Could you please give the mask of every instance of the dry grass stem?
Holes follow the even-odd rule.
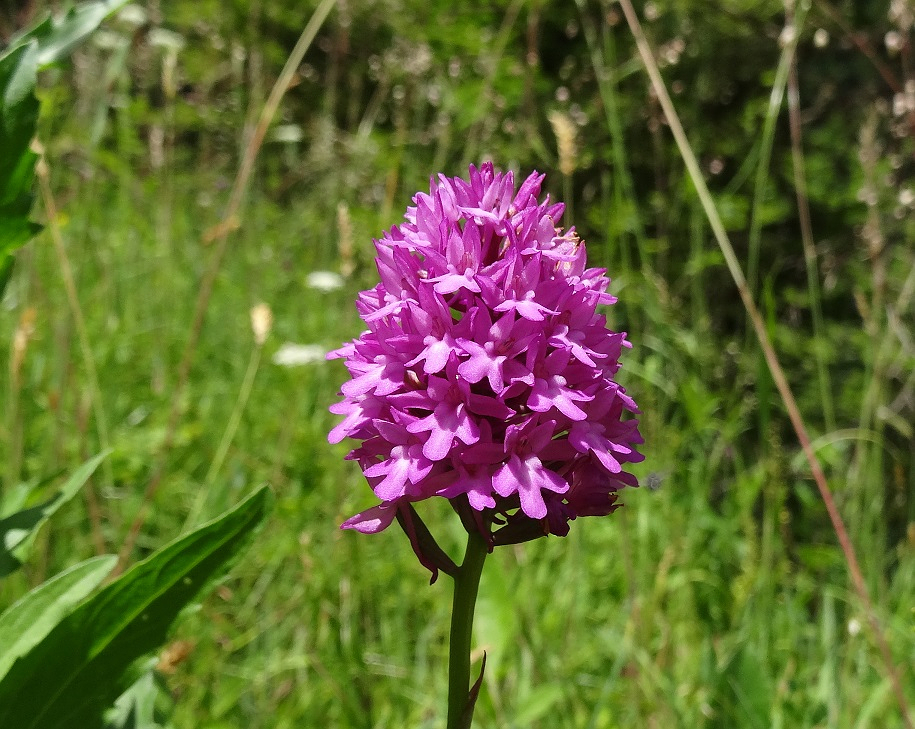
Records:
[[[341,274],[344,278],[348,278],[355,272],[355,263],[352,222],[348,206],[345,202],[341,201],[337,205],[338,249],[340,261],[339,269]]]

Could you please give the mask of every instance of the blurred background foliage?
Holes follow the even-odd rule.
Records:
[[[264,145],[210,305],[163,486],[139,547],[148,552],[193,514],[213,515],[255,484],[268,481],[279,495],[275,524],[235,579],[184,624],[181,639],[195,646],[167,678],[180,726],[438,726],[443,697],[447,597],[442,584],[429,589],[399,533],[368,538],[335,532],[339,521],[372,501],[361,477],[324,438],[334,419],[325,412],[345,374],[337,364],[288,369],[264,362],[225,462],[211,468],[252,352],[247,311],[263,299],[276,315],[268,353],[287,340],[333,347],[361,330],[351,303],[357,290],[374,285],[371,239],[399,220],[409,199],[435,172],[461,176],[469,163],[490,157],[501,167],[546,172],[549,192],[564,200],[595,264],[608,267],[619,302],[608,314],[636,345],[624,364],[624,382],[643,408],[645,488],[626,496],[627,508],[603,522],[578,524],[569,538],[506,550],[488,563],[476,635],[492,661],[477,715],[480,727],[902,726],[829,523],[656,100],[652,97],[620,8],[608,0],[453,3],[434,0],[339,0],[304,59]],[[915,313],[915,66],[911,1],[818,0],[795,7],[780,0],[655,0],[637,4],[645,29],[814,436],[900,666],[915,663],[912,598],[915,593]],[[165,438],[168,408],[212,236],[264,100],[317,2],[151,0],[129,6],[65,66],[43,78],[41,135],[93,345],[114,454],[97,488],[102,519],[90,539],[91,503],[46,540],[44,565],[22,579],[33,581],[79,554],[117,548],[141,500],[152,459]],[[2,435],[7,483],[40,479],[100,449],[91,397],[54,257],[41,239],[23,251],[1,312],[7,403]],[[795,40],[801,137],[793,150],[786,106],[770,106],[778,68]],[[0,38],[55,4],[34,0],[0,6]],[[804,259],[795,164],[801,149],[815,257]],[[316,270],[340,272],[345,285],[331,292],[307,287],[306,274]],[[456,545],[454,525],[436,511],[431,520]]]

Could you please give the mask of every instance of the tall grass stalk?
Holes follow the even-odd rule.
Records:
[[[755,178],[749,230],[749,248],[747,278],[750,293],[754,296],[757,294],[759,262],[761,251],[761,240],[762,224],[761,213],[767,190],[776,125],[783,103],[791,67],[796,50],[799,33],[806,12],[802,9],[795,18],[792,31],[788,31],[778,63],[760,137],[761,144]]]
[[[792,23],[787,23],[782,36],[782,47],[761,130],[758,155],[756,162],[748,236],[747,280],[751,298],[760,295],[759,272],[762,242],[762,213],[769,186],[772,154],[776,132],[776,125],[781,112],[796,51],[801,28],[806,14],[806,6],[804,4]],[[758,416],[759,431],[762,435],[763,453],[767,453],[770,441],[768,437],[771,420],[771,385],[764,355],[756,354],[757,379],[759,386],[758,399],[759,403]],[[763,307],[763,311],[769,321],[769,335],[774,334],[774,303],[769,307],[768,302],[774,302],[770,281],[763,281],[762,300],[768,305]],[[752,334],[748,331],[746,336],[745,349],[756,352]]]
[[[152,500],[164,476],[169,452],[173,443],[181,411],[181,405],[214,285],[228,245],[228,234],[237,227],[240,211],[257,156],[267,132],[304,56],[337,0],[322,0],[300,36],[270,93],[259,118],[258,123],[245,149],[240,166],[232,187],[225,212],[211,239],[214,248],[197,297],[190,331],[179,366],[165,436],[140,505],[119,553],[119,560],[113,576],[123,571],[136,543]]]
[[[77,291],[73,272],[60,229],[57,206],[49,181],[49,171],[43,149],[39,149],[39,158],[36,165],[36,172],[47,217],[47,225],[54,247],[71,315],[76,328],[79,344],[89,383],[89,397],[101,450],[109,452],[111,444],[97,368],[84,316]],[[101,521],[101,512],[96,491],[90,478],[82,489],[85,498],[96,550],[100,554],[106,551]],[[114,485],[110,459],[105,458],[102,462],[105,485]]]
[[[872,298],[860,307],[864,328],[874,345],[864,353],[865,375],[865,386],[860,405],[858,423],[861,429],[875,434],[875,443],[862,439],[857,441],[849,473],[849,483],[856,485],[851,529],[853,534],[863,534],[865,529],[882,543],[885,526],[882,516],[881,499],[875,498],[882,489],[882,461],[884,441],[884,419],[879,416],[879,410],[886,398],[887,374],[895,342],[887,320],[886,305],[887,274],[886,239],[882,226],[881,213],[875,201],[882,182],[879,170],[880,148],[877,138],[877,118],[872,114],[861,129],[859,157],[864,174],[864,186],[869,192],[867,203],[867,215],[862,234],[866,255],[870,265]]]
[[[197,491],[195,499],[191,508],[188,512],[182,531],[186,532],[193,528],[206,508],[207,499],[214,485],[236,433],[250,396],[262,356],[263,342],[257,341],[252,349],[248,364],[235,404],[216,452],[201,486]]]
[[[485,121],[488,117],[487,112],[490,106],[493,86],[506,47],[513,28],[522,7],[526,3],[522,0],[513,0],[506,10],[503,20],[493,43],[482,45],[485,57],[480,59],[487,70],[481,90],[477,100],[478,120],[468,132],[467,141],[463,156],[464,162],[477,163]]]
[[[793,177],[796,196],[807,279],[809,303],[812,319],[814,341],[818,343],[826,340],[822,308],[819,275],[807,190],[800,112],[800,97],[797,64],[796,40],[795,49],[790,55],[789,70],[787,82],[787,96],[792,158]],[[836,428],[832,396],[832,384],[823,349],[814,345],[813,352],[816,365],[821,404],[826,430],[831,431]],[[795,36],[800,35],[801,25],[806,14],[808,3],[801,3],[800,10],[795,16],[794,9],[794,0],[785,0],[786,27],[794,27]]]
[[[24,442],[24,424],[20,404],[22,392],[22,373],[30,342],[34,334],[37,311],[35,307],[29,306],[23,312],[14,331],[9,361],[9,392],[7,412],[7,424],[8,442],[6,452],[6,486],[11,489],[20,479]],[[3,501],[3,484],[0,482],[0,505]]]
[[[795,398],[771,342],[761,315],[754,302],[739,262],[729,239],[684,130],[668,93],[653,55],[630,0],[619,0],[634,38],[645,68],[706,214],[746,310],[750,318],[774,381],[784,403],[793,427],[806,457],[845,557],[852,581],[869,621],[874,638],[881,653],[886,673],[892,684],[904,723],[908,729],[914,729],[903,687],[881,624],[877,616],[854,550],[819,461],[811,446],[810,439]]]
[[[584,0],[576,0],[601,100],[610,133],[616,203],[615,210],[625,209],[632,217],[632,225],[638,259],[638,269],[645,270],[647,263],[646,246],[647,238],[637,202],[635,188],[627,158],[622,118],[616,89],[620,76],[612,33],[603,33],[602,42],[598,40],[598,35],[586,12]],[[620,250],[625,251],[622,263],[624,270],[631,270],[632,266],[628,253],[628,245],[619,245]]]

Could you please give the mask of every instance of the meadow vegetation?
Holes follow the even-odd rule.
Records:
[[[436,172],[463,176],[469,163],[490,159],[503,168],[541,171],[587,245],[591,263],[608,268],[619,303],[608,310],[611,325],[634,342],[619,378],[641,406],[646,460],[636,468],[644,487],[623,494],[624,508],[607,518],[580,520],[569,535],[496,550],[485,568],[473,642],[489,661],[476,716],[479,727],[800,727],[842,729],[903,726],[898,703],[830,522],[617,3],[607,1],[454,3],[425,0],[339,0],[317,33],[266,136],[236,218],[223,220],[230,191],[268,93],[318,2],[149,0],[111,20],[65,65],[42,76],[40,133],[50,184],[33,213],[48,229],[20,252],[0,309],[2,487],[54,478],[110,448],[79,503],[60,511],[41,534],[38,558],[0,584],[0,608],[73,561],[122,549],[160,459],[164,465],[131,557],[136,560],[268,483],[277,498],[271,521],[229,579],[178,625],[163,670],[163,707],[172,701],[175,727],[437,727],[442,721],[450,596],[446,579],[432,586],[397,529],[370,537],[338,530],[340,521],[375,502],[345,444],[329,446],[325,436],[338,419],[326,411],[346,375],[339,361],[283,366],[272,360],[284,342],[334,348],[361,330],[353,298],[377,281],[371,244]],[[668,87],[791,383],[854,546],[910,704],[915,704],[915,184],[915,8],[909,1],[653,0],[637,7]],[[200,289],[211,270],[217,274],[183,388],[179,382]],[[462,529],[446,505],[426,504],[422,514],[454,552]],[[262,344],[251,333],[250,310],[262,301],[272,308],[272,329]],[[317,270],[340,274],[341,287],[315,286]],[[64,264],[72,268],[79,306],[66,295]],[[9,11],[0,21],[4,33],[25,20]],[[68,265],[52,245],[52,228],[61,235]]]

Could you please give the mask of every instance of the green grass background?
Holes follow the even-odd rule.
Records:
[[[548,172],[547,190],[568,202],[594,264],[607,266],[620,302],[607,313],[634,343],[619,377],[641,405],[646,459],[637,472],[652,487],[629,491],[613,517],[577,521],[569,535],[496,551],[485,568],[473,644],[489,656],[477,727],[901,727],[900,714],[829,522],[643,73],[618,8],[610,3],[495,2],[483,8],[432,1],[341,2],[323,26],[279,112],[285,135],[269,134],[213,292],[165,475],[136,550],[140,557],[185,530],[189,510],[211,517],[263,482],[279,497],[270,525],[230,579],[179,625],[175,637],[195,646],[168,680],[178,727],[434,727],[443,725],[450,585],[446,576],[433,586],[396,528],[372,537],[338,531],[339,522],[374,501],[358,470],[325,435],[337,419],[326,412],[346,374],[340,362],[282,369],[269,358],[285,340],[334,347],[360,332],[354,294],[374,284],[371,238],[399,220],[410,198],[435,172],[462,175],[468,162],[491,157],[499,166]],[[913,293],[912,132],[872,59],[914,84],[910,58],[887,51],[885,33],[905,30],[888,4],[835,3],[846,30],[816,2],[799,33],[798,61],[807,190],[817,255],[812,287],[802,251],[786,112],[769,109],[785,16],[781,2],[671,0],[639,6],[687,129],[763,310],[853,539],[910,701],[915,701],[915,514]],[[148,2],[143,26],[115,19],[72,63],[44,77],[42,130],[61,227],[89,331],[113,453],[96,480],[106,550],[117,551],[137,510],[163,439],[198,289],[213,252],[201,240],[221,218],[238,160],[273,81],[315,3]],[[48,233],[25,248],[0,309],[4,487],[70,470],[101,448],[92,389]],[[76,505],[57,515],[27,571],[0,584],[0,608],[55,571],[95,552],[87,510]],[[271,305],[275,321],[237,432],[211,484],[204,485],[254,350],[248,311],[260,301]],[[324,293],[306,286],[308,272],[340,269],[340,237],[353,243],[356,269],[341,289]],[[549,112],[564,113],[576,128],[575,172],[563,176]],[[452,555],[460,551],[460,528],[444,504],[429,504],[421,512]],[[21,363],[14,366],[14,335],[31,308],[36,316]],[[870,42],[872,60],[851,41],[855,36]],[[6,30],[24,19],[3,11]]]

